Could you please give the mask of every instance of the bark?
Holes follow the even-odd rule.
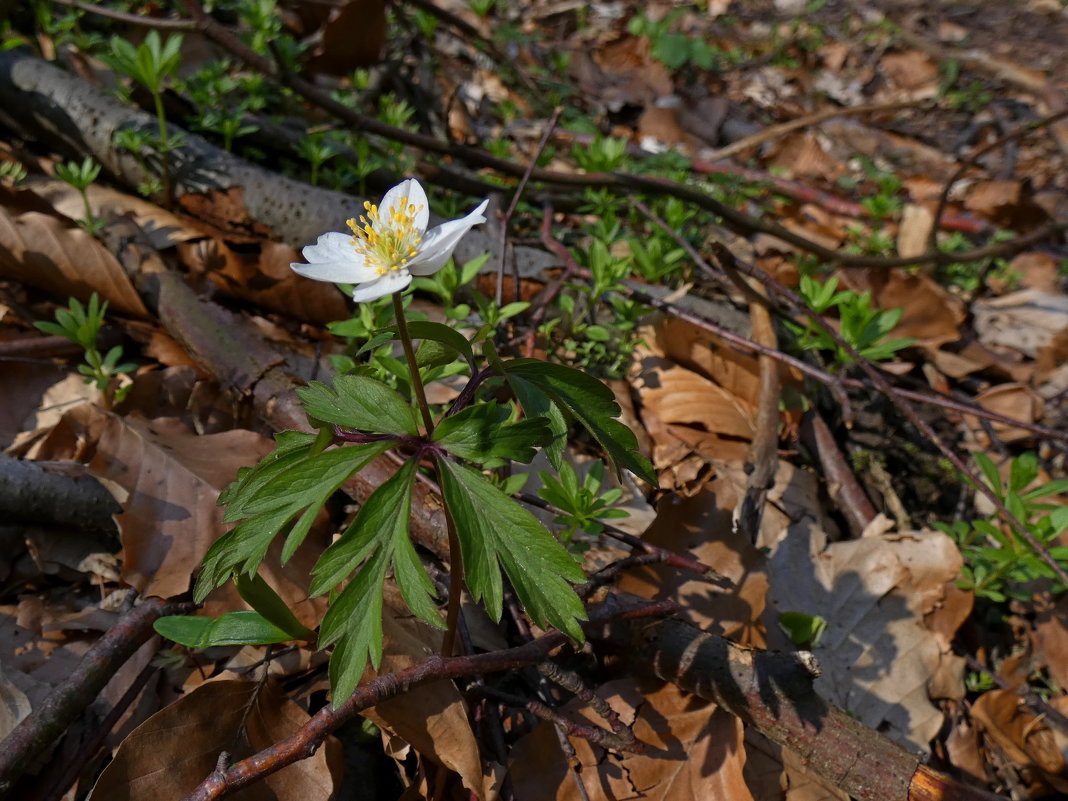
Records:
[[[41,525],[55,525],[72,526],[83,529],[114,531],[112,516],[123,511],[112,495],[93,477],[86,475],[67,475],[49,471],[40,465],[0,454],[0,513],[5,519]]]

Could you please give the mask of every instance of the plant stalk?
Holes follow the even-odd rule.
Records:
[[[434,425],[417,364],[411,337],[408,330],[400,292],[392,294],[392,298],[399,335],[408,365],[414,390],[428,437],[433,433]]]

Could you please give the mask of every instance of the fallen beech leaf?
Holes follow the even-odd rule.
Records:
[[[908,97],[915,99],[926,99],[937,95],[940,78],[939,68],[926,54],[918,50],[911,50],[900,53],[887,54],[881,59],[880,67],[889,79],[898,87],[908,92]]]
[[[801,536],[783,538],[768,561],[770,603],[778,612],[793,611],[822,616],[829,624],[818,644],[812,648],[823,672],[815,685],[823,697],[856,715],[864,723],[914,748],[924,749],[943,724],[943,714],[929,699],[929,684],[947,660],[955,673],[958,692],[963,679],[963,660],[951,653],[943,635],[937,636],[925,627],[924,618],[942,599],[946,583],[956,578],[962,563],[958,549],[946,535],[936,532],[914,532],[906,534],[889,534],[833,543],[824,549],[812,546]],[[944,692],[949,684],[944,675],[938,679]]]
[[[217,287],[230,294],[295,319],[322,325],[347,318],[349,314],[345,297],[332,283],[309,280],[297,275],[290,267],[291,263],[302,259],[298,251],[286,244],[257,238],[217,237],[188,242],[179,247],[179,253],[192,272],[205,274]]]
[[[29,194],[35,207],[43,202],[27,191],[15,192],[0,185],[0,275],[7,279],[19,281],[45,290],[61,298],[73,296],[87,302],[93,290],[110,303],[111,310],[147,319],[149,314],[121,264],[102,244],[69,219],[37,210],[23,211]]]
[[[163,250],[173,246],[177,243],[201,237],[203,233],[190,225],[188,219],[180,217],[142,198],[112,189],[93,182],[87,188],[86,193],[94,215],[99,220],[111,220],[125,216],[129,217],[155,250]],[[28,188],[51,204],[56,211],[72,219],[78,219],[84,216],[84,203],[81,193],[66,183],[57,180],[31,184]]]
[[[234,762],[293,734],[310,716],[285,696],[271,679],[265,683],[236,680],[209,681],[160,711],[136,728],[120,745],[112,762],[105,768],[88,798],[98,801],[155,801],[185,796],[215,770],[221,751],[230,752]],[[331,737],[317,753],[286,767],[244,790],[240,798],[268,801],[328,801],[339,783],[341,758],[340,745]]]
[[[1035,765],[1041,773],[1041,778],[1061,793],[1068,792],[1065,758],[1050,727],[1042,720],[1043,716],[1026,706],[1022,698],[1012,690],[996,689],[984,693],[973,703],[971,711],[973,719],[981,726],[984,734],[997,744],[1011,762],[1019,766]]]
[[[1005,383],[986,390],[976,395],[975,402],[984,409],[1026,422],[1034,423],[1042,418],[1044,406],[1042,399],[1036,392],[1025,385],[1016,383]],[[1024,439],[1032,439],[1036,436],[1032,431],[998,422],[986,421],[1004,442],[1012,442]],[[984,441],[987,437],[978,418],[965,414],[964,418]]]
[[[638,568],[625,573],[618,585],[620,591],[651,599],[674,599],[681,605],[680,615],[699,628],[758,648],[766,645],[761,618],[764,609],[767,581],[762,553],[743,537],[732,530],[733,494],[724,479],[720,478],[709,484],[706,490],[690,499],[668,494],[657,504],[657,517],[642,537],[645,542],[676,552],[686,554],[710,566],[734,585],[729,587],[718,586],[701,577],[661,565]]]
[[[964,202],[965,207],[970,211],[990,217],[1000,214],[1018,205],[1021,201],[1022,189],[1021,182],[1014,180],[979,181],[970,188]]]
[[[959,328],[965,317],[964,303],[927,276],[895,269],[888,271],[864,270],[848,270],[838,272],[842,284],[858,292],[871,291],[873,308],[890,309],[900,308],[903,312],[898,324],[889,334],[888,338],[910,337],[915,339],[917,345],[932,350],[960,338]]]
[[[574,772],[562,752],[553,724],[543,723],[519,742],[512,752],[509,771],[517,801],[540,799],[606,801],[639,797],[651,801],[687,801],[748,801],[752,797],[743,775],[746,757],[742,742],[741,720],[710,703],[704,702],[670,684],[627,678],[608,683],[597,691],[632,729],[638,740],[652,747],[647,754],[611,753],[578,737],[571,737],[578,765]],[[568,717],[580,715],[599,725],[605,725],[592,713],[572,701],[561,710]],[[581,796],[574,782],[580,781],[585,791]]]
[[[320,44],[305,66],[313,73],[323,72],[336,76],[349,75],[355,68],[372,66],[380,61],[387,31],[386,5],[384,0],[351,0],[337,8],[323,27]]]

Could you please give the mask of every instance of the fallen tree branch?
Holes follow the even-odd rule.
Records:
[[[75,475],[55,472],[40,464],[0,454],[0,512],[6,520],[73,526],[82,529],[115,531],[113,516],[123,510],[111,494],[94,478],[84,473],[84,466],[80,464],[69,465],[83,470],[83,474]]]

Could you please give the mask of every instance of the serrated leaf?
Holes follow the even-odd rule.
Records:
[[[254,645],[280,643],[298,639],[272,623],[258,612],[246,610],[226,613],[217,618],[194,616],[168,616],[160,618],[154,623],[154,630],[164,637],[185,646],[200,649],[217,646],[236,645]]]
[[[306,388],[297,389],[297,393],[310,417],[349,428],[377,433],[415,436],[419,432],[415,410],[401,395],[384,383],[367,376],[355,375],[341,375],[335,377],[332,388],[316,381]]]
[[[334,588],[346,578],[378,547],[384,543],[391,549],[393,540],[407,536],[410,512],[411,488],[415,472],[415,461],[408,461],[392,476],[380,485],[365,501],[356,516],[341,537],[327,548],[319,559],[312,571],[314,577],[308,594],[314,597]]]
[[[305,513],[293,530],[284,547],[284,553],[291,555],[306,534],[316,512],[345,481],[390,447],[390,442],[379,442],[341,448],[312,455],[315,437],[307,434],[305,444],[297,446],[274,459],[275,454],[268,456],[251,471],[240,476],[237,489],[228,496],[232,499],[224,519],[228,522],[241,522],[214,543],[205,556],[202,570],[195,587],[194,598],[199,602],[237,570],[250,574],[256,571],[273,539],[298,514]]]
[[[529,390],[517,388],[523,383],[533,387],[576,419],[584,426],[605,451],[619,478],[621,468],[628,469],[651,484],[656,484],[656,478],[650,463],[637,452],[637,439],[632,431],[616,419],[621,412],[610,388],[595,378],[575,369],[534,359],[519,359],[503,362],[506,377],[518,396],[532,394]]]
[[[537,448],[549,444],[553,437],[550,422],[546,417],[536,416],[513,422],[508,421],[509,409],[494,403],[485,403],[469,407],[441,421],[434,432],[432,440],[460,458],[481,464],[494,458],[509,459],[527,464],[534,458]]]
[[[422,619],[439,628],[444,627],[433,599],[434,586],[422,565],[408,536],[412,488],[417,468],[417,460],[409,460],[368,498],[345,533],[325,551],[313,570],[314,578],[310,592],[313,596],[331,590],[355,571],[355,575],[327,611],[320,628],[320,648],[337,643],[331,662],[332,699],[335,706],[348,698],[368,661],[377,669],[382,651],[382,621],[383,585],[388,569],[392,566],[395,579],[409,608]]]
[[[581,568],[557,540],[526,510],[502,492],[476,470],[444,459],[437,459],[444,501],[456,524],[469,588],[476,599],[484,599],[495,619],[499,619],[502,606],[500,567],[504,568],[528,614],[541,627],[552,625],[580,642],[585,639],[578,621],[585,618],[584,606],[570,584],[585,581],[585,575]]]

